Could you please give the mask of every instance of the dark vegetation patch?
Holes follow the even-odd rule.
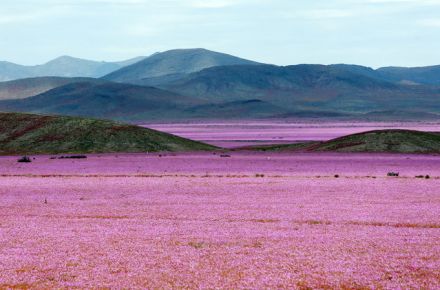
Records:
[[[49,158],[52,159],[85,159],[88,157],[85,155],[68,155],[66,156],[62,155],[64,156],[54,157]]]
[[[423,179],[423,178],[426,179],[430,179],[431,178],[430,175],[418,175],[414,177],[416,178]]]
[[[26,156],[24,156],[20,158],[17,160],[17,162],[22,163],[28,163],[32,162],[30,158]]]
[[[348,152],[378,152],[401,153],[440,153],[440,134],[435,132],[426,132],[410,130],[402,130],[394,129],[392,130],[378,130],[354,134],[334,139],[323,143],[316,147],[313,151],[325,151]]]
[[[211,150],[216,149],[216,147],[165,133],[137,126],[110,121],[85,118],[60,116],[48,116],[14,113],[0,113],[0,155],[41,154],[53,154],[66,153],[78,155],[89,153],[141,152],[178,151],[188,151]]]
[[[309,142],[289,144],[264,146],[253,146],[240,148],[244,150],[271,151],[314,152],[360,152],[383,153],[421,153],[436,154],[440,153],[440,133],[436,132],[428,132],[409,130],[392,129],[390,130],[379,130],[371,131],[349,135],[322,142]]]

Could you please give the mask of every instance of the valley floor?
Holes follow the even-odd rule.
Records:
[[[440,156],[428,155],[371,154],[284,154],[232,152],[230,157],[220,157],[219,153],[93,155],[84,160],[51,159],[47,156],[39,156],[31,163],[16,163],[16,157],[0,157],[0,288],[260,288],[337,288],[440,289]],[[386,177],[388,171],[400,172],[400,177]],[[429,174],[429,179],[414,177]]]
[[[303,120],[275,119],[273,120],[253,120],[245,121],[241,120],[237,121],[232,120],[208,121],[162,124],[147,124],[143,126],[162,131],[225,148],[231,148],[242,147],[252,145],[261,145],[295,143],[307,141],[323,141],[351,134],[374,130],[395,129],[404,129],[424,131],[440,131],[440,121],[398,122],[377,122],[355,121],[338,121],[324,120],[309,121]]]

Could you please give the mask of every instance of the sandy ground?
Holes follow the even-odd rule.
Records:
[[[0,157],[0,288],[230,288],[298,288],[332,288],[439,289],[440,282],[440,156],[418,155],[316,154],[256,154],[236,152],[225,158],[209,153],[166,155],[153,154],[95,155],[83,160],[52,160],[47,156],[39,156],[30,164],[18,164],[15,157]],[[399,178],[385,177],[388,170],[401,172]],[[429,179],[414,177],[429,174]]]

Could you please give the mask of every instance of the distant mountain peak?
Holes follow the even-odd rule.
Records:
[[[94,61],[82,59],[66,55],[61,55],[63,56],[56,57],[56,58],[49,61],[42,65],[38,65],[41,66],[48,65],[61,64],[78,62],[94,62]]]
[[[43,64],[39,65],[27,66],[6,62],[0,62],[0,81],[9,81],[19,79],[38,77],[89,77],[98,78],[128,65],[130,65],[143,59],[145,57],[138,57],[123,61],[115,62],[96,61],[78,58],[67,55],[62,55]]]
[[[227,54],[208,50],[203,48],[183,48],[170,50],[154,54],[134,64],[123,68],[104,77],[104,79],[121,82],[137,83],[145,79],[161,77],[161,76],[187,74],[200,71],[207,68],[219,66],[236,65],[248,65],[259,64],[256,62],[244,59]]]

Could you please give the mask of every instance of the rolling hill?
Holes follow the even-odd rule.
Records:
[[[140,57],[118,62],[103,62],[81,59],[68,56],[62,56],[41,65],[29,66],[20,65],[8,62],[0,62],[0,81],[7,81],[25,78],[29,78],[46,76],[67,77],[89,77],[98,78],[123,67],[134,63],[143,59],[145,57]]]
[[[90,117],[133,121],[140,120],[167,119],[178,118],[186,108],[206,104],[206,101],[180,95],[174,93],[151,87],[146,87],[133,85],[108,82],[94,82],[88,82],[72,83],[51,90],[39,95],[19,100],[6,100],[0,101],[0,110],[7,112],[21,112],[51,114],[57,114],[75,116],[85,116]]]
[[[274,151],[292,151],[315,152],[348,152],[385,153],[440,153],[440,133],[436,132],[426,132],[410,130],[391,129],[385,130],[377,130],[348,135],[327,141],[323,142],[312,142],[292,144],[288,144],[259,147],[254,147],[253,150]]]
[[[159,53],[157,53],[141,61],[113,72],[103,77],[103,79],[112,81],[148,85],[162,83],[170,79],[175,80],[189,73],[197,72],[209,67],[243,64],[251,65],[258,63],[222,53],[210,51],[205,49],[177,49]]]
[[[0,113],[0,155],[34,154],[83,153],[137,152],[213,150],[215,147],[161,132],[136,126],[111,121],[60,116],[47,116],[12,113]]]
[[[33,78],[22,79],[4,82],[0,82],[0,100],[11,99],[20,99],[25,98],[43,93],[50,90],[67,84],[81,82],[96,82],[98,83],[103,81],[97,79],[85,78],[75,78],[53,77],[39,77]]]

